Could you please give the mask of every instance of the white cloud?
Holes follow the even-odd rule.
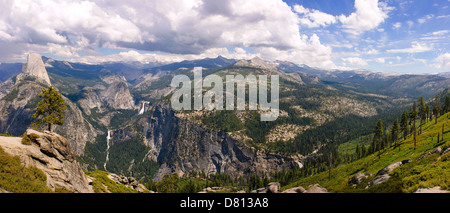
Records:
[[[345,58],[341,59],[345,62],[347,62],[351,65],[358,66],[364,66],[368,65],[367,61],[361,58],[357,57],[347,57],[349,58]]]
[[[414,24],[414,22],[410,20],[409,19],[406,23],[409,25],[407,26],[411,28]]]
[[[223,51],[223,47],[249,48],[254,50],[254,54],[264,55],[270,60],[282,58],[292,58],[299,62],[314,66],[335,66],[331,61],[331,48],[320,43],[318,36],[307,36],[300,33],[298,16],[283,0],[225,0],[221,1],[183,0],[148,1],[144,0],[112,0],[108,1],[98,0],[77,1],[73,0],[53,0],[19,1],[6,0],[0,2],[0,8],[10,13],[0,13],[0,57],[4,60],[15,58],[28,51],[54,54],[63,57],[79,57],[81,51],[92,52],[99,48],[108,48],[123,49],[129,57],[118,54],[118,58],[136,58],[136,60],[143,60],[137,51],[161,52],[174,58],[210,55],[216,51]],[[311,18],[320,25],[328,23],[319,11],[311,11]],[[247,53],[239,55],[236,51],[220,53],[225,55],[247,57]],[[164,60],[166,56],[156,57],[156,53],[144,57]],[[270,54],[270,49],[287,56]],[[97,55],[92,60],[102,60]],[[14,50],[2,48],[14,46]],[[130,49],[138,50],[131,53]],[[85,56],[83,60],[90,58]]]
[[[433,50],[433,48],[425,44],[417,42],[412,42],[410,48],[396,49],[392,49],[386,50],[386,52],[391,53],[416,53],[425,52]]]
[[[393,24],[393,29],[398,29],[403,25],[399,22],[397,22]]]
[[[435,65],[436,68],[445,69],[450,69],[450,53],[445,53],[440,55],[433,61],[435,61],[438,63],[436,64]]]
[[[342,15],[338,17],[339,21],[343,23],[343,28],[348,32],[357,35],[361,34],[363,32],[377,28],[388,16],[388,12],[393,9],[385,4],[376,0],[355,0],[354,8],[357,10],[348,16]]]
[[[422,24],[434,17],[434,16],[433,14],[429,14],[424,16],[423,17],[418,19],[418,23]]]
[[[380,63],[384,64],[385,63],[385,59],[383,58],[377,58],[374,60],[378,63]]]
[[[312,10],[305,8],[301,5],[294,5],[293,9],[294,9],[295,12],[299,14],[299,22],[303,25],[305,25],[311,28],[319,27],[323,27],[332,24],[336,23],[337,21],[335,16],[313,9]]]

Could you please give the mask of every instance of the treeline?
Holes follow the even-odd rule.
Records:
[[[164,175],[162,179],[158,181],[151,180],[143,184],[150,190],[162,193],[194,193],[199,192],[208,187],[214,187],[216,186],[228,188],[234,188],[237,190],[243,190],[250,193],[253,190],[267,186],[268,183],[273,182],[280,182],[281,185],[285,185],[293,181],[298,179],[298,177],[311,175],[313,170],[295,168],[290,170],[284,170],[277,172],[273,172],[269,174],[263,173],[256,173],[243,176],[239,176],[233,177],[227,173],[205,174],[205,172],[198,172],[194,170],[181,177],[176,173]]]
[[[381,119],[378,120],[374,131],[372,143],[368,146],[362,145],[357,145],[356,150],[355,158],[358,159],[374,153],[392,145],[396,148],[398,147],[398,141],[402,139],[406,139],[409,135],[413,135],[414,145],[414,150],[416,147],[416,136],[422,134],[422,126],[426,123],[433,120],[437,123],[437,118],[441,115],[450,112],[450,98],[449,91],[447,88],[440,96],[439,94],[435,96],[433,101],[429,103],[425,103],[424,98],[421,97],[410,106],[409,111],[403,111],[400,117],[396,118],[388,131],[383,128],[383,123]],[[441,100],[444,100],[443,105]]]

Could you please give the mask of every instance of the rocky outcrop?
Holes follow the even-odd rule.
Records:
[[[296,163],[291,159],[283,156],[258,152],[239,141],[234,139],[224,132],[207,129],[200,125],[186,119],[180,118],[175,116],[174,112],[167,103],[160,103],[155,106],[150,117],[142,119],[140,123],[144,128],[145,143],[150,149],[146,157],[151,160],[158,162],[161,166],[153,178],[160,181],[164,174],[170,174],[176,171],[180,176],[194,170],[198,172],[205,172],[205,174],[222,173],[227,173],[234,177],[251,174],[258,172],[263,172],[267,173],[297,167]]]
[[[243,191],[238,191],[236,187],[226,188],[228,187],[209,187],[205,188],[201,191],[197,193],[207,193],[224,192],[230,192],[241,193],[245,193],[245,191],[241,192]]]
[[[327,189],[323,187],[318,184],[314,184],[309,186],[308,190],[306,190],[302,187],[300,186],[287,189],[282,192],[283,193],[328,193]]]
[[[135,178],[131,177],[127,177],[123,175],[119,175],[112,173],[111,172],[108,176],[108,178],[112,180],[117,184],[123,184],[127,187],[131,189],[137,190],[139,193],[143,193],[144,191],[148,191],[145,186],[139,183]]]
[[[443,152],[443,151],[441,147],[437,147],[432,150],[424,154],[417,159],[420,160],[430,155],[435,154],[441,155]]]
[[[69,141],[63,137],[53,132],[40,132],[29,129],[26,132],[31,139],[31,145],[25,145],[21,143],[21,138],[17,137],[0,137],[0,146],[8,153],[12,155],[18,155],[22,163],[26,166],[35,166],[46,174],[47,178],[47,186],[52,189],[65,189],[73,192],[86,193],[94,192],[92,188],[89,184],[89,180],[83,171],[76,159],[74,154],[71,149]]]
[[[135,105],[134,99],[133,98],[128,88],[127,82],[123,81],[113,81],[106,90],[102,92],[101,96],[105,98],[102,100],[104,100],[107,106],[108,106],[115,109],[134,109]]]
[[[8,93],[4,99],[0,100],[0,132],[6,132],[17,136],[22,135],[31,124],[33,120],[32,116],[34,113],[37,105],[40,100],[37,96],[41,88],[46,86],[33,79],[23,79],[16,83],[11,92]],[[53,130],[62,135],[68,139],[73,147],[73,151],[79,156],[83,153],[86,142],[94,140],[97,134],[93,127],[83,116],[81,111],[76,104],[72,102],[67,98],[63,96],[65,102],[67,106],[64,123],[62,126],[58,126]]]
[[[64,100],[67,106],[67,110],[66,110],[64,123],[60,126],[56,126],[54,131],[62,135],[68,139],[71,145],[73,151],[77,156],[83,155],[85,147],[87,142],[93,142],[98,134],[97,130],[84,118],[82,112],[79,107],[68,99],[64,97]]]
[[[363,180],[364,179],[371,176],[372,174],[368,172],[364,173],[358,172],[358,173],[349,179],[348,183],[351,184],[358,184],[362,182]]]
[[[318,184],[314,184],[313,186],[309,187],[310,188],[303,193],[328,193],[327,189],[322,187]]]
[[[411,162],[411,160],[410,159],[402,161],[393,163],[389,165],[378,171],[374,179],[373,180],[369,182],[367,187],[369,187],[380,184],[386,181],[390,178],[390,173],[395,169],[407,163]]]
[[[299,186],[297,187],[295,187],[284,190],[282,193],[304,193],[306,191],[303,187]]]
[[[108,83],[107,87],[101,85],[97,85],[94,87],[87,87],[83,88],[82,93],[83,98],[80,100],[78,102],[83,110],[87,115],[91,114],[90,109],[97,108],[98,112],[100,113],[104,112],[106,108],[121,109],[135,109],[135,103],[133,97],[130,92],[127,82],[124,79],[117,76],[109,76],[102,79],[104,82]]]
[[[32,53],[34,54],[29,54],[27,57],[27,63],[23,65],[22,69],[22,73],[18,75],[18,80],[27,76],[31,76],[36,78],[39,81],[45,84],[50,85],[51,85],[51,83],[47,72],[41,56],[36,53]]]

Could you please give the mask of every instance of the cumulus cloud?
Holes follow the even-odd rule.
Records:
[[[345,62],[349,63],[350,65],[359,66],[365,66],[369,64],[364,59],[357,57],[349,57],[347,58],[346,58],[341,59]]]
[[[378,0],[355,0],[354,7],[356,11],[347,16],[345,15],[334,16],[317,10],[305,8],[301,5],[294,5],[293,10],[299,15],[299,21],[301,24],[310,28],[320,27],[324,27],[332,24],[341,23],[345,32],[358,35],[366,31],[377,28],[388,16],[389,11],[393,9],[392,7],[388,7],[386,3],[382,2],[378,2]],[[398,29],[401,25],[401,23],[395,23],[393,27]],[[385,29],[377,29],[381,32]]]
[[[366,31],[374,29],[384,22],[385,19],[388,18],[388,12],[393,9],[385,4],[376,0],[355,0],[354,8],[355,6],[355,12],[351,13],[349,16],[341,15],[338,18],[343,25],[344,30],[350,33],[358,35]]]
[[[450,53],[446,53],[439,55],[434,61],[438,62],[437,63],[435,67],[442,69],[450,69]]]
[[[311,28],[323,26],[325,26],[336,23],[337,21],[335,16],[316,10],[312,9],[312,10],[305,8],[301,5],[294,5],[294,7],[293,8],[295,12],[299,14],[299,22],[303,25],[305,25]]]
[[[331,48],[321,44],[317,35],[307,36],[300,33],[298,17],[287,4],[280,0],[224,0],[220,1],[184,0],[149,1],[143,0],[113,0],[109,1],[97,0],[76,1],[72,0],[55,0],[19,1],[6,0],[0,2],[0,7],[10,13],[0,13],[0,44],[14,46],[16,50],[0,49],[2,60],[16,58],[28,51],[54,54],[63,57],[74,58],[81,57],[85,60],[104,60],[95,51],[99,48],[123,49],[124,56],[119,54],[109,58],[123,59],[136,58],[136,60],[162,60],[167,58],[165,55],[175,58],[192,58],[219,53],[225,55],[246,57],[252,55],[264,55],[267,59],[292,58],[294,62],[321,67],[334,67],[330,59]],[[243,53],[238,51],[252,48],[252,53]],[[136,51],[145,51],[156,52],[149,54],[140,54]],[[319,11],[312,11],[311,17],[315,18]],[[236,47],[235,51],[228,51],[225,47]],[[287,56],[274,54],[274,53],[287,54]],[[328,23],[326,20],[316,24]],[[80,56],[88,54],[93,57]]]

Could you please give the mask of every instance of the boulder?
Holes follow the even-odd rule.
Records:
[[[281,193],[304,193],[306,191],[303,187],[299,186],[297,187],[287,189]]]
[[[310,188],[303,193],[328,193],[327,189],[326,189],[322,187],[318,184],[314,184],[313,186],[309,187]]]
[[[280,183],[278,182],[272,182],[268,184],[267,187],[267,193],[279,193],[279,191],[281,187]]]
[[[366,178],[372,175],[372,174],[368,172],[364,173],[358,172],[360,173],[358,173],[349,179],[348,183],[351,184],[357,184],[361,183],[363,178]]]
[[[396,162],[389,165],[378,171],[375,177],[372,181],[369,182],[367,187],[369,187],[380,184],[388,180],[390,177],[389,173],[390,173],[395,169],[403,165],[403,162],[407,163],[411,161],[409,158],[408,160],[404,160],[400,162]]]
[[[419,157],[419,161],[420,160],[428,156],[433,154],[437,154],[441,155],[443,152],[442,148],[441,147],[437,147],[432,150],[426,153]]]

